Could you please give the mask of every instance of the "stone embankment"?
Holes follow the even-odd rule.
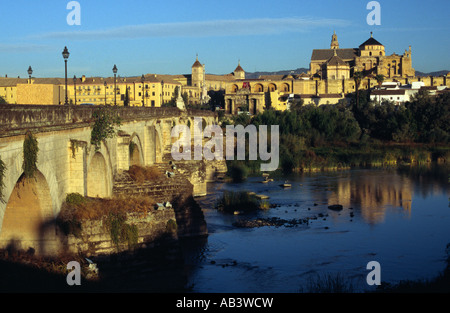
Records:
[[[115,253],[128,250],[132,247],[142,247],[151,246],[160,239],[176,240],[182,237],[203,236],[208,234],[203,212],[193,196],[206,194],[206,178],[209,174],[209,181],[215,179],[217,169],[223,170],[224,165],[219,163],[213,166],[203,161],[184,161],[175,163],[171,162],[156,164],[155,166],[162,175],[158,179],[139,182],[133,179],[128,171],[124,171],[115,176],[113,190],[113,195],[120,198],[147,197],[155,203],[155,207],[144,213],[127,212],[124,219],[126,224],[132,226],[136,231],[134,242],[130,245],[130,240],[118,243],[113,241],[105,218],[82,221],[81,230],[77,235],[69,235],[66,246],[68,251],[90,255],[98,255]]]

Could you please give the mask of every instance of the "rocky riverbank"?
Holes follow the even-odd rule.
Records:
[[[305,218],[295,219],[282,219],[277,217],[265,218],[258,218],[250,220],[245,219],[241,219],[233,223],[233,226],[243,228],[252,228],[268,226],[281,227],[279,226],[290,227],[295,227],[300,225],[307,226],[309,225],[310,221],[319,219],[320,218],[326,219],[329,215],[320,213],[317,215]]]

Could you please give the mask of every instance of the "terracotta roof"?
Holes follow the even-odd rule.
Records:
[[[65,79],[63,78],[32,78],[33,82],[33,84],[47,84],[58,85],[65,84]],[[68,79],[68,83],[71,81],[73,81],[73,79],[69,78]]]
[[[406,90],[404,89],[388,90],[385,90],[381,89],[382,90],[376,90],[372,91],[371,95],[404,95],[406,94]]]
[[[205,76],[205,80],[210,81],[232,81],[236,80],[236,78],[233,74],[219,75],[210,74],[206,74]]]
[[[336,51],[337,55],[338,56],[342,59],[348,61],[352,60],[356,57],[358,56],[358,49],[354,48],[349,48],[351,49],[314,49],[312,53],[311,61],[324,61],[328,60],[334,56],[334,51]]]
[[[197,56],[196,60],[192,66],[192,68],[195,67],[203,67],[201,63],[198,61],[198,57]]]
[[[18,84],[23,83],[27,83],[28,81],[28,79],[14,78],[5,78],[1,77],[0,80],[0,87],[8,87],[15,86]]]
[[[289,80],[292,80],[297,78],[301,75],[295,75],[289,74],[285,75],[281,74],[282,75],[261,75],[260,74],[259,79],[271,81]]]
[[[245,72],[241,66],[240,65],[239,63],[238,65],[234,71],[235,72]]]
[[[382,44],[372,37],[371,37],[362,44],[359,46],[362,47],[368,45],[378,45],[383,46]]]
[[[327,61],[327,65],[332,66],[348,66],[348,64],[344,61],[336,54]]]

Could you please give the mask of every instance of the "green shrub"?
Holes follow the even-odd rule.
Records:
[[[233,182],[237,183],[242,182],[246,180],[248,174],[248,170],[244,164],[240,162],[234,162],[230,165],[228,169],[228,173],[231,178]]]
[[[131,225],[126,223],[126,218],[125,214],[117,213],[110,213],[107,218],[106,224],[110,231],[110,236],[112,241],[117,247],[121,243],[127,242],[130,249],[134,248],[138,241],[138,230],[137,226],[133,224]]]
[[[66,195],[66,203],[69,204],[75,205],[77,206],[86,203],[86,198],[80,194],[78,193],[71,193]]]
[[[30,178],[34,177],[35,173],[37,170],[37,161],[38,153],[39,149],[37,140],[31,132],[26,132],[25,139],[23,145],[23,163],[22,167],[26,178]]]
[[[111,108],[101,108],[96,110],[93,114],[94,124],[91,133],[91,144],[95,146],[95,151],[98,151],[103,140],[114,137],[116,133],[116,127],[121,126],[121,120],[117,113]]]
[[[260,202],[254,195],[250,194],[246,191],[241,191],[237,192],[231,191],[225,191],[222,197],[215,206],[220,211],[228,213],[232,213],[236,211],[250,212],[260,209]]]
[[[166,224],[166,232],[171,233],[176,233],[177,231],[177,224],[175,220],[173,219],[169,219]]]

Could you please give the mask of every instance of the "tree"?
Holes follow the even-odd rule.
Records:
[[[381,88],[381,86],[385,79],[384,75],[378,74],[375,77],[376,82],[377,80],[378,86],[379,91]],[[381,95],[379,95],[379,104],[381,104]]]
[[[359,109],[359,88],[363,77],[363,73],[358,71],[355,71],[353,76],[354,82],[355,80],[356,98],[356,105]]]
[[[378,84],[378,88],[381,89],[381,86],[385,79],[384,75],[380,74],[378,74],[374,77]]]
[[[126,90],[124,101],[124,106],[129,106],[129,91],[127,87]]]
[[[295,99],[294,97],[294,99],[290,105],[290,110],[294,111],[298,111],[299,110],[303,107],[304,103],[304,100],[302,99]]]
[[[0,98],[0,104],[7,104],[7,102],[1,95]]]

